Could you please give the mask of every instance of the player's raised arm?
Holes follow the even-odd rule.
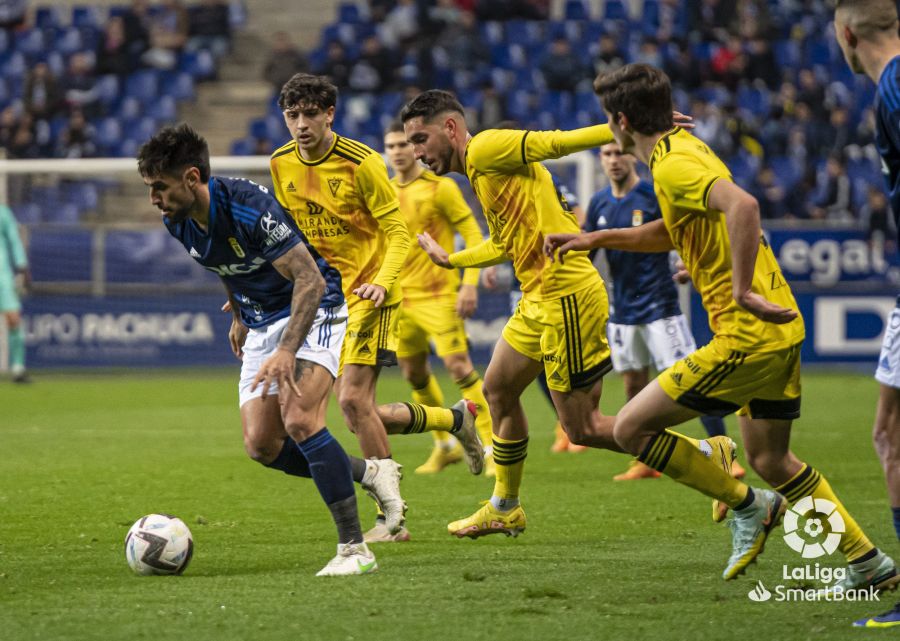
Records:
[[[558,255],[560,262],[564,262],[564,255],[571,251],[588,251],[601,248],[636,252],[651,253],[667,251],[674,249],[671,238],[662,219],[636,227],[602,230],[579,234],[548,234],[544,240],[544,253],[553,261],[554,254]]]
[[[733,297],[739,305],[763,321],[779,324],[788,323],[797,317],[797,311],[774,304],[758,293],[753,292],[751,288],[753,276],[760,240],[762,236],[758,202],[749,194],[729,180],[717,180],[709,190],[708,204],[711,208],[720,210],[725,213],[727,231],[731,246],[732,262],[732,277]]]
[[[442,204],[443,211],[453,229],[462,236],[466,249],[477,246],[483,242],[482,232],[471,209],[466,202],[461,191],[454,181],[442,181],[439,186],[436,201]],[[478,298],[477,288],[481,271],[473,266],[464,270],[462,281],[457,296],[457,314],[462,318],[470,318],[477,308]]]
[[[263,397],[266,396],[270,383],[274,379],[282,389],[289,388],[299,396],[300,391],[294,376],[296,354],[312,326],[318,310],[318,303],[325,291],[325,282],[314,260],[303,243],[295,245],[271,263],[280,274],[293,283],[290,317],[275,353],[263,363],[253,382],[251,389],[262,383]]]

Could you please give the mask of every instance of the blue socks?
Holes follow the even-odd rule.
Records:
[[[893,523],[898,540],[900,540],[900,507],[892,507]]]
[[[294,441],[289,437],[284,439],[283,446],[281,451],[274,461],[264,465],[271,468],[280,470],[287,474],[307,478],[312,478],[309,464]]]
[[[699,417],[702,424],[709,437],[726,435],[726,430],[724,420],[723,418],[715,416],[703,416]]]
[[[311,475],[325,503],[329,505],[355,495],[349,458],[341,446],[333,437],[326,427],[297,446],[308,462]]]

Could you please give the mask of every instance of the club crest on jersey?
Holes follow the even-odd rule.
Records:
[[[331,191],[333,197],[336,197],[339,189],[342,183],[342,179],[338,178],[328,178],[328,184]]]
[[[312,201],[307,201],[306,203],[308,210],[309,215],[321,215],[324,211],[324,207]]]
[[[636,209],[632,211],[632,226],[639,226],[643,224],[643,212]]]
[[[246,256],[244,251],[235,237],[229,237],[228,240],[229,244],[238,258],[243,258]]]

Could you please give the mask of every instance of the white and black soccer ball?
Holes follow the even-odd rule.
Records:
[[[193,539],[190,530],[182,520],[174,516],[159,514],[149,514],[136,521],[125,538],[125,554],[128,564],[135,573],[142,575],[157,575],[180,574],[185,570],[191,559],[193,551]]]

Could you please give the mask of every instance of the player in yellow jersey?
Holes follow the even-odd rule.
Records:
[[[670,81],[663,72],[649,65],[633,64],[597,78],[594,85],[618,144],[650,166],[662,219],[637,227],[547,236],[544,249],[550,258],[556,249],[561,263],[582,255],[568,253],[596,248],[654,252],[677,249],[704,303],[714,336],[712,341],[665,370],[622,408],[616,417],[614,436],[619,445],[653,468],[733,508],[733,553],[722,576],[734,579],[761,552],[767,538],[791,502],[799,512],[836,511],[845,523],[839,546],[850,564],[846,576],[827,591],[893,587],[900,580],[894,562],[870,542],[820,473],[796,457],[789,447],[791,424],[800,415],[800,347],[806,333],[793,296],[761,231],[758,202],[733,182],[729,170],[704,143],[672,122]],[[732,477],[682,437],[665,429],[704,414],[723,416],[736,411],[750,465],[776,491],[751,488]]]
[[[511,130],[489,130],[470,137],[462,107],[452,94],[431,89],[414,98],[401,112],[407,138],[413,144],[416,157],[423,160],[438,176],[453,171],[466,174],[483,208],[491,237],[477,246],[450,254],[425,232],[418,240],[434,262],[446,268],[487,266],[511,260],[522,290],[522,299],[502,332],[485,375],[484,388],[493,423],[493,453],[496,466],[496,482],[491,500],[471,516],[448,525],[451,535],[475,537],[498,532],[515,535],[525,529],[525,516],[518,499],[528,441],[528,426],[519,396],[543,368],[559,418],[573,443],[622,451],[611,436],[614,418],[601,416],[598,407],[603,377],[611,368],[610,352],[605,339],[608,304],[604,285],[592,263],[583,255],[566,264],[553,263],[541,253],[544,235],[556,232],[578,233],[576,218],[562,206],[550,174],[539,162],[612,141],[608,126],[596,126],[570,132],[530,132]]]
[[[435,265],[419,247],[411,249],[399,278],[403,291],[399,322],[398,360],[404,376],[413,388],[413,399],[422,405],[443,406],[443,394],[428,365],[430,341],[464,397],[475,403],[478,410],[476,428],[483,443],[491,443],[491,423],[482,389],[482,382],[470,359],[463,319],[471,316],[477,307],[479,269],[466,269],[461,282],[457,272],[445,270]],[[461,235],[467,247],[475,246],[483,240],[480,227],[455,181],[448,177],[439,177],[416,161],[411,145],[406,139],[402,123],[392,123],[385,134],[384,145],[388,162],[395,174],[391,181],[397,192],[401,212],[412,235],[427,231],[446,250],[453,251],[455,231]],[[462,447],[448,432],[432,431],[435,443],[429,459],[414,471],[421,474],[435,473],[462,459]],[[492,476],[492,460],[486,459],[486,472]]]
[[[433,430],[451,431],[460,438],[470,470],[477,475],[483,468],[483,450],[474,428],[475,407],[464,399],[449,410],[410,403],[396,403],[378,407],[374,398],[379,368],[396,364],[398,307],[403,293],[396,279],[410,249],[410,236],[381,155],[366,146],[332,132],[338,89],[324,77],[297,73],[283,86],[278,99],[292,141],[276,150],[271,157],[270,168],[276,197],[311,244],[341,275],[342,287],[348,306],[347,330],[342,344],[337,394],[347,425],[356,433],[364,457],[383,460],[389,466],[391,454],[387,433],[414,433]],[[401,530],[403,514],[394,508],[400,501],[384,507],[385,524],[392,535]],[[391,469],[399,482],[400,466],[394,463]],[[365,470],[354,468],[354,478],[361,477]]]

